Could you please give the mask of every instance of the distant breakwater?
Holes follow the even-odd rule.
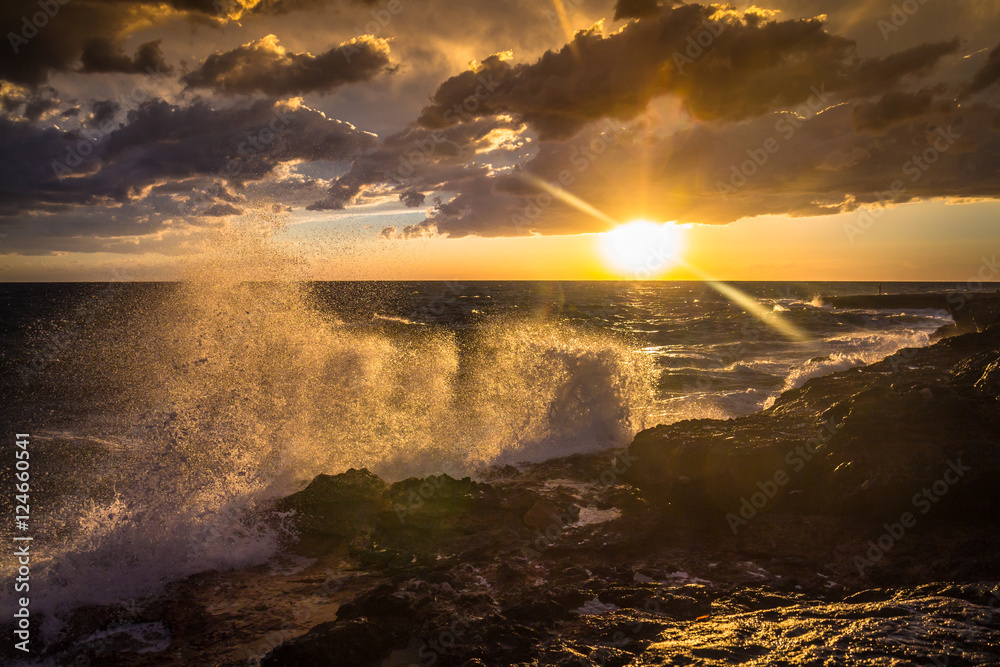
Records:
[[[928,309],[945,310],[951,313],[960,331],[981,331],[1000,319],[1000,292],[954,292],[949,293],[830,296],[819,297],[823,304],[836,308],[869,309]]]

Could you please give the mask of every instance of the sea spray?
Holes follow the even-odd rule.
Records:
[[[58,366],[66,384],[87,383],[109,399],[101,410],[85,407],[78,424],[88,424],[115,448],[115,455],[92,467],[81,449],[70,488],[50,507],[47,546],[38,568],[36,608],[48,615],[47,637],[59,627],[51,618],[84,604],[113,604],[157,593],[165,583],[197,572],[249,566],[272,558],[287,533],[287,519],[270,512],[270,501],[299,489],[316,475],[363,466],[390,480],[434,473],[473,474],[492,464],[542,459],[625,444],[645,424],[651,397],[651,364],[632,342],[610,333],[576,328],[540,317],[494,319],[460,331],[387,320],[348,324],[317,308],[303,279],[303,259],[285,254],[271,239],[280,224],[262,216],[264,229],[257,235],[251,221],[216,230],[217,244],[201,262],[185,262],[186,281],[143,289],[133,302],[97,320]]]

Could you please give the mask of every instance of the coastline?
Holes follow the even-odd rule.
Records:
[[[819,377],[786,392],[769,409],[737,419],[684,421],[641,431],[627,449],[494,469],[481,481],[435,476],[387,484],[365,470],[317,477],[307,488],[275,503],[278,512],[293,512],[299,534],[277,562],[240,571],[206,572],[169,585],[162,595],[138,607],[80,608],[69,622],[67,636],[41,657],[56,661],[82,654],[94,665],[226,664],[302,665],[322,660],[344,665],[661,664],[670,656],[720,666],[756,659],[851,661],[892,654],[892,645],[877,643],[888,636],[905,637],[913,661],[977,664],[993,651],[1000,624],[1000,566],[989,556],[999,547],[994,490],[999,479],[1000,323],[981,327],[974,316],[985,299],[969,301],[964,332],[924,348],[904,349],[875,364]],[[937,626],[944,617],[955,620],[949,629]]]

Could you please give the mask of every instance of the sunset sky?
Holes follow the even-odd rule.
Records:
[[[136,279],[178,279],[196,258],[210,257],[233,239],[255,234],[300,260],[301,276],[320,279],[586,279],[654,277],[789,280],[1000,280],[1000,37],[1000,3],[971,0],[772,0],[757,4],[706,5],[650,0],[250,0],[16,0],[0,8],[5,37],[0,52],[0,280],[114,280],[124,268]],[[639,220],[670,225],[672,260],[628,267],[608,261],[609,230]],[[639,253],[649,244],[641,238],[630,241]]]

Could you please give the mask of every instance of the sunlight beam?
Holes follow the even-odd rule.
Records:
[[[760,321],[792,340],[800,341],[808,339],[808,334],[783,319],[777,314],[770,311],[749,295],[726,283],[722,282],[695,266],[678,258],[677,263],[691,272],[728,299],[741,307]],[[522,178],[561,201],[610,225],[612,229],[622,226],[620,222],[580,198],[553,184],[531,175],[521,174]]]
[[[770,311],[749,295],[726,283],[718,280],[694,266],[685,263],[685,267],[697,275],[707,284],[734,303],[738,305],[763,323],[773,328],[792,340],[801,341],[809,339],[808,334],[780,317],[777,313]]]

